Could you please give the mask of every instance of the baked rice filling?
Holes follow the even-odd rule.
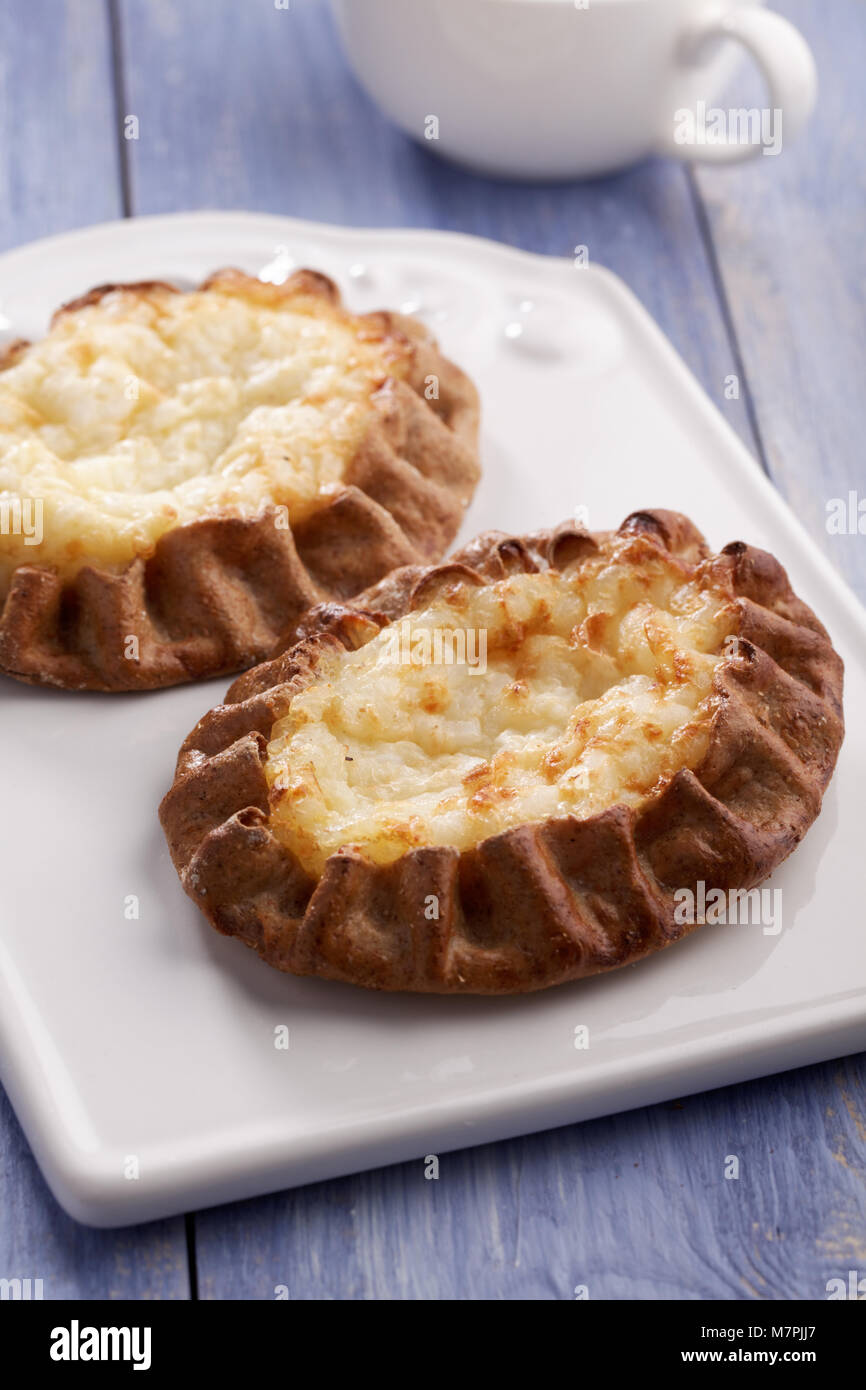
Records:
[[[264,770],[270,789],[272,830],[311,874],[319,875],[331,853],[354,846],[376,863],[388,863],[418,846],[450,846],[463,851],[504,830],[558,816],[588,817],[618,803],[636,807],[683,768],[696,768],[705,756],[714,707],[713,678],[738,617],[730,599],[641,537],[613,536],[594,554],[560,570],[518,574],[480,587],[452,581],[426,603],[355,651],[328,653],[319,664],[317,680],[297,695],[272,730]]]
[[[0,508],[5,517],[31,516],[39,504],[39,544],[13,524],[0,527],[0,602],[6,594],[13,569],[22,564],[54,566],[65,578],[87,562],[118,568],[151,551],[165,531],[211,514],[255,515],[270,504],[287,508],[287,521],[301,518],[321,497],[338,488],[371,420],[371,397],[387,377],[402,375],[407,352],[397,339],[313,294],[284,297],[265,285],[248,290],[218,283],[206,290],[179,294],[161,286],[114,290],[94,303],[61,313],[46,338],[26,349],[0,375]]]

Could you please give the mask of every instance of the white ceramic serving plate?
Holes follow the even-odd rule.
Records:
[[[101,1226],[133,1222],[573,1121],[838,1055],[866,1046],[866,978],[861,879],[866,743],[863,720],[853,720],[820,820],[771,884],[783,890],[784,930],[770,937],[759,926],[707,927],[660,957],[595,980],[515,1000],[389,996],[279,975],[242,946],[215,934],[181,893],[157,820],[157,804],[170,783],[178,745],[200,715],[220,699],[227,681],[139,696],[85,696],[37,691],[0,679],[2,902],[0,929],[0,1053],[3,1079],[51,1188],[73,1217]],[[772,549],[787,564],[796,588],[824,619],[846,661],[848,710],[866,708],[866,616],[634,298],[613,275],[451,234],[327,228],[261,215],[198,214],[115,223],[39,243],[0,257],[0,303],[16,334],[40,334],[53,307],[98,282],[159,277],[193,280],[224,263],[254,271],[292,259],[330,271],[356,308],[415,305],[482,388],[484,479],[463,532],[494,526],[520,531],[557,522],[584,505],[592,527],[611,527],[638,506],[673,507],[693,516],[716,547],[740,537]],[[574,1048],[577,1026],[589,1027],[590,1048]],[[124,916],[130,894],[141,902],[138,921]],[[278,1027],[289,1027],[289,1050],[274,1047]]]

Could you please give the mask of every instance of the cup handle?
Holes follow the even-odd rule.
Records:
[[[680,42],[678,58],[684,65],[693,65],[701,60],[708,45],[725,38],[736,40],[750,53],[763,73],[768,88],[770,112],[780,112],[784,139],[794,138],[807,122],[815,104],[818,83],[815,62],[809,46],[796,28],[781,15],[761,8],[736,6],[685,32]],[[672,113],[671,128],[663,137],[658,148],[660,152],[686,160],[719,163],[739,162],[761,154],[767,146],[760,142],[727,138],[716,143],[688,142],[688,111],[678,123],[681,112]]]

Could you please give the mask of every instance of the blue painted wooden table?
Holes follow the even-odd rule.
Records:
[[[866,538],[827,534],[827,500],[866,489],[866,259],[863,127],[866,120],[866,9],[860,0],[785,0],[777,5],[808,35],[823,81],[819,111],[806,135],[779,158],[734,169],[692,172],[663,161],[584,185],[527,187],[481,180],[438,162],[391,130],[348,76],[327,9],[319,0],[293,0],[290,10],[257,0],[0,0],[0,249],[101,219],[192,208],[252,208],[347,224],[449,227],[557,255],[583,243],[637,292],[816,539],[862,597],[866,595]],[[100,1233],[74,1225],[51,1200],[6,1101],[0,1102],[0,1277],[43,1277],[45,1297],[269,1299],[284,1285],[292,1298],[569,1299],[580,1283],[596,1298],[823,1298],[827,1279],[866,1269],[866,1114],[863,1059],[853,1058],[603,1120],[442,1158],[439,1182],[426,1182],[419,1162],[138,1228]],[[734,372],[741,381],[739,399],[726,400],[723,383]],[[740,1180],[725,1180],[725,1158],[740,1156]],[[139,139],[123,139],[124,117],[138,116]]]

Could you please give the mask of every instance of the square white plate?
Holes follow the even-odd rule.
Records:
[[[861,883],[866,739],[862,720],[853,721],[820,820],[771,884],[783,890],[784,928],[774,937],[753,926],[705,928],[660,957],[598,979],[515,1000],[386,996],[278,975],[238,943],[217,936],[181,893],[157,820],[156,808],[171,779],[178,745],[200,715],[222,697],[227,681],[140,696],[84,696],[33,690],[0,678],[3,787],[0,949],[0,1051],[3,1079],[57,1200],[76,1218],[102,1226],[137,1221],[606,1113],[852,1051],[866,1045],[866,974]],[[447,233],[338,230],[262,215],[199,214],[121,222],[45,241],[0,257],[0,300],[16,334],[39,336],[54,306],[99,282],[156,277],[195,280],[224,263],[258,272],[276,256],[327,270],[358,309],[415,305],[480,386],[484,404],[483,479],[463,536],[490,525],[521,531],[557,522],[585,505],[592,527],[613,526],[635,507],[666,506],[689,513],[716,547],[739,537],[769,548],[788,566],[795,587],[826,622],[847,664],[847,708],[866,708],[866,617],[635,299],[613,275]],[[589,1027],[590,1048],[574,1048],[576,1026]],[[273,1045],[278,1026],[289,1027],[289,1050]],[[124,915],[131,894],[141,902],[138,921]]]

